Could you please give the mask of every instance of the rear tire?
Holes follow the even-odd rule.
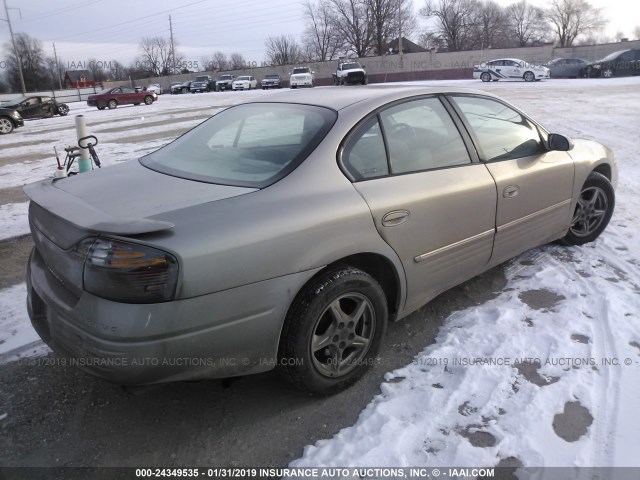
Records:
[[[587,178],[582,188],[573,214],[569,231],[566,236],[562,239],[563,243],[570,245],[580,245],[594,241],[606,228],[614,211],[615,203],[615,192],[609,180],[603,175],[593,171]]]
[[[388,312],[386,298],[380,284],[368,274],[356,268],[344,265],[325,271],[309,282],[296,297],[286,317],[281,336],[278,357],[281,372],[299,389],[312,393],[324,395],[335,393],[346,388],[358,380],[373,364],[386,329]]]
[[[107,103],[107,107],[110,109],[114,109],[117,108],[118,104],[118,103],[114,98]]]
[[[602,75],[605,78],[611,78],[614,76],[614,72],[612,68],[610,67],[608,67],[603,70]]]

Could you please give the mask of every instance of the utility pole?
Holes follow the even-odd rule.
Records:
[[[175,73],[175,57],[174,42],[172,26],[172,22],[171,15],[169,15],[170,36],[171,46],[171,55],[172,73],[176,74]]]
[[[59,89],[62,90],[62,85],[60,72],[55,44],[54,42],[53,45],[54,57],[56,72],[59,83]]]
[[[8,8],[5,0],[4,1],[4,7],[6,15],[6,20],[8,24],[13,46],[14,52],[15,57],[18,64],[18,68],[21,85],[21,90],[23,95],[25,95],[26,91],[20,56],[19,56],[15,41],[11,21],[9,15]]]
[[[402,42],[402,19],[401,14],[402,0],[398,0],[398,19],[399,33],[398,44],[399,56],[400,54],[402,60],[403,51]]]

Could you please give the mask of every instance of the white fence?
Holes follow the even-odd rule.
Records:
[[[63,103],[68,103],[82,101],[86,101],[88,96],[102,90],[102,87],[90,87],[86,88],[82,88],[58,90],[44,90],[36,92],[27,92],[26,96],[47,96],[52,97]],[[17,98],[22,97],[23,94],[0,94],[0,102],[8,101]]]

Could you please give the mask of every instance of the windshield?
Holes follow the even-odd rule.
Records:
[[[309,73],[311,73],[310,72],[309,68],[294,68],[292,73],[294,74]]]
[[[343,70],[354,69],[358,69],[362,68],[360,64],[356,62],[352,63],[344,64],[343,66]]]
[[[278,79],[279,77],[279,75],[267,75],[263,78],[268,79]]]
[[[164,147],[140,159],[143,165],[153,170],[182,178],[210,183],[261,188],[270,185],[289,173],[313,151],[335,122],[338,113],[327,108],[307,105],[270,103],[254,103],[235,106],[224,110]]]
[[[236,81],[246,81],[250,80],[250,77],[246,76],[241,76],[236,79]]]
[[[200,77],[196,77],[195,81],[198,82],[204,82],[208,80],[208,77],[204,76]]]
[[[232,79],[232,76],[230,75],[223,75],[219,77],[219,80],[228,80]]]

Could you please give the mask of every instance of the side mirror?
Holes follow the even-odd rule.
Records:
[[[573,142],[568,138],[562,135],[558,134],[553,134],[549,134],[547,141],[549,150],[556,151],[570,151],[573,147]]]

